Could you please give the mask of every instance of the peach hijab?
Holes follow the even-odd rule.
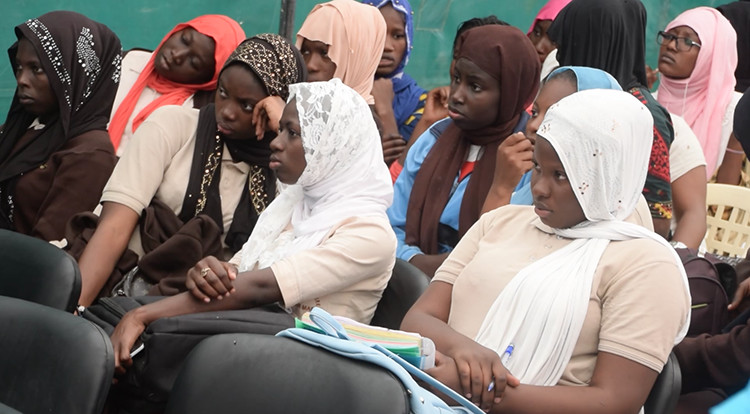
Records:
[[[370,106],[375,102],[371,94],[375,74],[382,55],[387,31],[386,24],[379,10],[375,7],[350,0],[334,0],[326,3],[318,4],[311,10],[297,34],[296,45],[300,49],[304,39],[323,42],[329,46],[328,55],[336,65],[334,76],[360,94]]]

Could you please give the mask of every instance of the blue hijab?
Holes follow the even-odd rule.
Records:
[[[545,84],[565,71],[571,71],[575,74],[577,81],[577,91],[593,89],[611,89],[621,91],[622,88],[614,77],[608,73],[602,70],[588,67],[576,66],[565,66],[554,70],[548,76],[544,82]],[[531,191],[531,170],[524,174],[512,195],[510,204],[519,205],[529,205],[533,204],[533,197]]]
[[[395,70],[390,74],[384,77],[391,79],[393,86],[394,93],[393,108],[395,118],[399,127],[399,131],[408,141],[413,125],[407,128],[404,124],[418,107],[421,94],[427,93],[424,89],[420,87],[414,79],[404,72],[405,67],[408,63],[413,44],[414,27],[413,26],[413,12],[408,0],[362,0],[362,3],[371,5],[380,8],[386,5],[391,5],[394,9],[402,14],[405,22],[406,44],[406,49],[403,58]],[[408,128],[408,135],[403,131]]]

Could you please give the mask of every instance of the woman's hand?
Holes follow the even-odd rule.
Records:
[[[280,121],[284,108],[286,104],[282,98],[278,96],[268,96],[257,103],[254,108],[252,118],[255,129],[256,138],[259,140],[263,139],[266,131],[278,132],[280,125]]]
[[[506,138],[498,147],[496,158],[496,166],[493,181],[493,186],[499,185],[512,189],[514,189],[524,174],[533,168],[533,145],[529,139],[527,139],[523,132],[517,132]]]
[[[113,346],[115,359],[115,374],[122,375],[132,365],[131,350],[136,341],[145,329],[145,323],[140,320],[133,311],[126,313],[116,327],[111,337],[111,341]]]
[[[458,371],[461,387],[464,391],[465,396],[485,411],[489,411],[492,405],[501,402],[506,386],[517,387],[521,382],[515,377],[502,365],[500,357],[496,352],[480,345],[472,340],[462,341],[455,351],[448,353],[454,360]]]
[[[734,310],[738,309],[740,305],[746,298],[750,298],[750,277],[738,285],[737,289],[735,293],[734,298],[728,306],[729,310]]]
[[[450,86],[443,86],[441,87],[437,87],[429,91],[426,98],[424,110],[422,117],[428,121],[430,125],[435,122],[448,116],[448,101],[450,94]]]
[[[196,299],[200,300],[207,303],[214,299],[221,300],[235,291],[232,280],[236,279],[237,273],[237,268],[233,265],[229,263],[220,261],[216,258],[212,256],[208,256],[198,262],[187,273],[186,287]]]
[[[404,151],[406,147],[406,142],[401,135],[396,133],[397,134],[387,134],[381,138],[381,140],[383,151],[383,155],[385,163],[389,165],[394,161],[399,158]]]
[[[386,78],[380,78],[373,81],[372,95],[375,101],[376,109],[384,108],[392,108],[392,104],[395,96],[393,89],[393,85],[391,80]]]

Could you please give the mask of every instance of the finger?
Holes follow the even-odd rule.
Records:
[[[481,391],[482,391],[480,407],[484,412],[489,412],[494,402],[495,391],[494,388],[490,388],[489,385],[493,383],[493,366],[491,365],[483,369],[483,382]]]
[[[471,374],[470,376],[471,380],[471,392],[472,396],[471,400],[474,404],[478,406],[480,405],[483,392],[489,384],[489,380],[485,383],[484,379],[484,375],[482,371],[482,366],[478,362],[474,362],[470,364]]]
[[[196,281],[196,289],[201,292],[209,298],[218,298],[220,295],[211,285],[205,278],[201,278]],[[205,302],[209,302],[207,301],[204,299]]]
[[[471,371],[469,365],[466,361],[456,361],[457,368],[459,376],[459,379],[461,386],[466,398],[471,399],[472,396],[471,391]]]
[[[735,293],[734,297],[732,301],[728,307],[731,310],[737,308],[744,299],[750,292],[746,291],[749,285],[743,283],[739,285],[739,286]]]
[[[203,279],[207,282],[211,289],[217,293],[216,298],[221,300],[224,295],[229,291],[224,285],[218,276],[213,272],[209,270]]]
[[[206,296],[197,286],[190,290],[190,291],[193,296],[197,299],[201,301],[206,303],[210,302],[210,297]]]
[[[511,387],[514,388],[519,386],[520,384],[520,379],[516,377],[509,373],[507,373],[506,376],[506,385]]]
[[[500,402],[503,396],[507,384],[508,378],[509,373],[499,360],[492,365],[492,375],[494,380],[493,401],[496,404]]]
[[[237,268],[233,265],[227,262],[223,262],[222,265],[223,265],[228,276],[229,280],[234,281],[237,277]],[[230,288],[230,293],[235,291],[235,289],[233,285],[231,289]]]
[[[231,278],[230,278],[226,268],[225,263],[221,261],[214,257],[210,257],[206,259],[206,260],[211,270],[208,274],[212,273],[217,277],[219,282],[223,285],[221,289],[215,286],[216,290],[220,292],[225,292],[229,291],[233,288],[233,284]],[[209,282],[213,282],[214,279],[210,279]]]

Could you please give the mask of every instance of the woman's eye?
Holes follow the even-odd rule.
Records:
[[[482,87],[479,85],[475,83],[476,84],[472,84],[472,89],[474,92],[478,92],[482,90]]]
[[[532,108],[530,116],[532,117],[530,118],[536,118],[539,114],[538,110]]]
[[[567,179],[567,177],[565,173],[560,171],[557,171],[555,174],[557,179],[562,181]]]
[[[220,87],[218,90],[220,96],[224,98],[226,98],[227,97],[226,92],[224,89],[225,88]]]
[[[250,112],[252,112],[254,108],[254,105],[249,103],[243,103],[242,109],[245,111]]]

